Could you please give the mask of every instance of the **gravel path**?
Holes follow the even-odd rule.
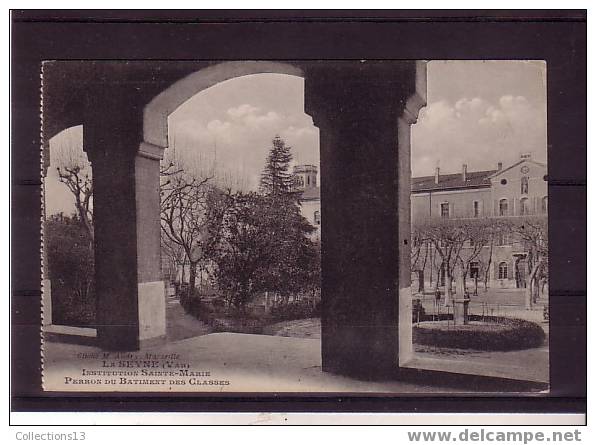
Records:
[[[168,341],[175,341],[209,334],[213,331],[207,324],[186,313],[180,304],[178,299],[174,297],[168,297],[166,304],[166,335]]]

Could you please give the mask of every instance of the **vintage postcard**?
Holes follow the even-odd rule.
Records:
[[[82,392],[459,394],[482,391],[549,392],[549,272],[546,62],[541,60],[155,61],[46,60],[42,65],[43,281],[43,391]],[[464,385],[467,380],[489,386]]]

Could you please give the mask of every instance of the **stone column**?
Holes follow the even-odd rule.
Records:
[[[114,100],[113,108],[108,109],[106,104],[100,104],[105,112],[100,120],[85,123],[85,147],[93,167],[93,188],[95,266],[97,309],[97,334],[100,347],[109,350],[137,350],[143,343],[156,341],[165,336],[165,289],[161,277],[159,203],[159,163],[163,148],[141,142],[142,114],[135,109],[126,107],[126,101]]]
[[[315,65],[308,68],[305,77],[305,108],[320,130],[321,193],[322,211],[322,365],[324,371],[369,378],[389,375],[397,369],[401,334],[400,321],[407,322],[407,330],[411,331],[409,208],[410,181],[409,172],[409,126],[419,111],[410,99],[416,95],[418,63],[408,62],[345,62]],[[400,298],[406,300],[410,313],[400,314]],[[407,110],[409,99],[414,115]]]

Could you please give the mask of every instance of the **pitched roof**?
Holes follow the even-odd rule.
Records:
[[[413,177],[411,180],[411,188],[412,192],[418,192],[440,190],[447,190],[471,188],[481,188],[490,187],[491,183],[489,177],[494,174],[498,170],[486,170],[484,171],[471,171],[466,173],[466,181],[464,182],[462,177],[462,173],[440,175],[438,184],[435,183],[435,176]]]
[[[523,163],[528,162],[542,167],[546,167],[546,164],[536,161],[530,158],[526,158],[528,159],[522,159],[512,165],[500,170],[495,171],[495,173],[491,175],[491,177],[495,177]]]

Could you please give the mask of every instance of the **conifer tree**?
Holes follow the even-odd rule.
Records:
[[[290,173],[289,166],[292,160],[291,147],[286,145],[284,140],[277,134],[272,141],[272,147],[270,151],[263,171],[261,175],[260,184],[260,193],[266,196],[270,196],[275,197],[296,195],[293,192],[293,174]]]

